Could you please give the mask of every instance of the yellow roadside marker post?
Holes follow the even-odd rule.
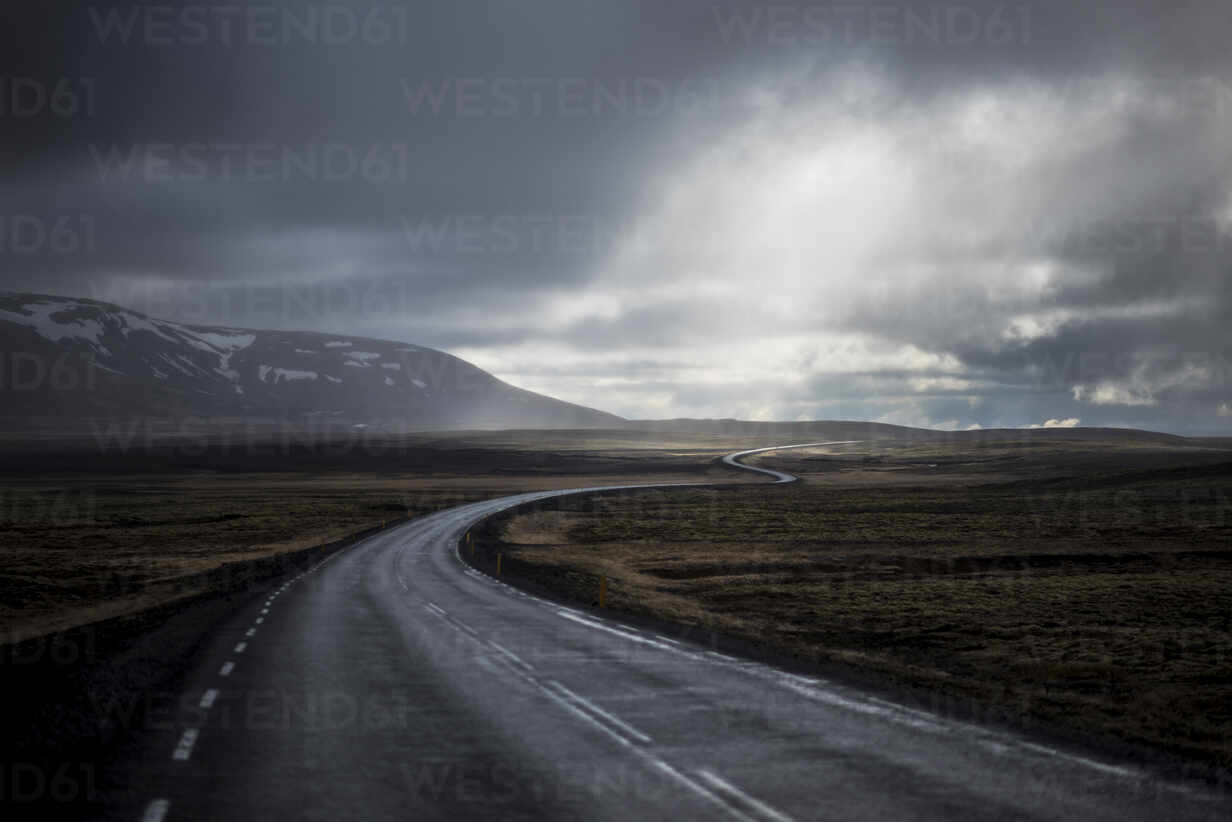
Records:
[[[497,556],[496,571],[497,575],[501,575],[502,554],[498,552]]]

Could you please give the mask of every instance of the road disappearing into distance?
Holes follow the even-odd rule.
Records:
[[[241,603],[232,618],[204,644],[186,682],[177,719],[136,733],[105,780],[108,818],[154,821],[166,819],[325,820],[519,819],[928,820],[1173,820],[1229,818],[1222,796],[1160,780],[1133,766],[1068,752],[1024,735],[987,728],[904,706],[836,683],[717,652],[684,636],[654,632],[531,595],[466,565],[458,549],[467,531],[485,518],[528,501],[643,485],[522,494],[455,507],[382,531]],[[797,480],[789,473],[741,464],[738,458],[780,449],[839,444],[832,442],[756,449],[726,456],[723,462],[785,483]]]

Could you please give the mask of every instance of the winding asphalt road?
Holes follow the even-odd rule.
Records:
[[[1167,820],[1229,818],[1226,797],[1159,781],[1130,767],[1057,750],[1028,739],[905,707],[815,678],[800,676],[534,598],[470,568],[458,556],[459,539],[482,518],[523,502],[596,488],[517,495],[441,511],[373,536],[248,602],[202,650],[177,711],[139,733],[108,776],[108,817],[117,819],[336,820],[504,819],[967,820]],[[784,483],[790,475],[759,468]]]

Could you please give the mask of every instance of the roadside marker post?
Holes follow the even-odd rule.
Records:
[[[502,554],[498,552],[497,556],[496,571],[497,575],[501,575]]]

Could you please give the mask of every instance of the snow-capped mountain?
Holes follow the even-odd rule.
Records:
[[[405,343],[309,332],[270,331],[190,325],[155,319],[118,306],[92,300],[28,294],[1,294],[0,299],[0,416],[8,419],[118,416],[239,417],[302,420],[321,418],[354,421],[387,420],[434,427],[603,427],[624,423],[619,417],[513,387],[463,360],[440,351]]]

